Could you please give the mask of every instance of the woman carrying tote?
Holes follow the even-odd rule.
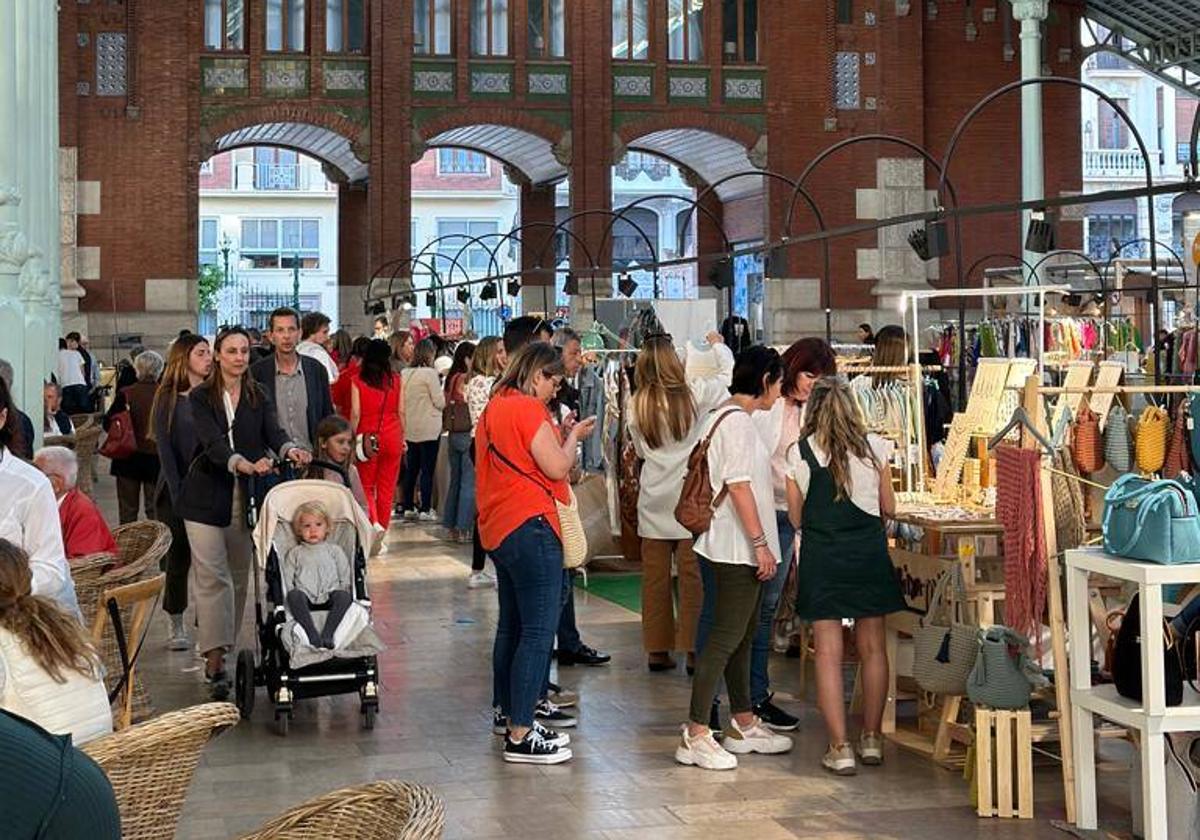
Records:
[[[569,504],[570,492],[567,478],[575,463],[578,445],[594,429],[594,417],[568,425],[563,438],[548,409],[565,373],[559,353],[545,342],[534,342],[515,354],[497,385],[476,429],[476,461],[478,524],[483,547],[491,554],[497,570],[500,611],[493,653],[494,696],[499,707],[496,717],[506,723],[505,762],[555,764],[570,760],[569,739],[535,723],[534,712],[544,683],[559,617],[563,574],[562,534],[556,503]]]
[[[864,720],[857,751],[865,765],[881,765],[883,756],[880,732],[888,682],[888,664],[885,651],[884,615],[906,608],[888,552],[882,516],[892,516],[896,508],[889,463],[891,444],[876,435],[868,435],[849,387],[834,377],[823,377],[813,386],[799,444],[789,452],[788,494],[790,519],[801,532],[798,573],[799,591],[796,614],[813,625],[815,639],[817,700],[829,734],[829,746],[821,765],[840,776],[856,773],[854,752],[847,740],[843,688],[843,619],[854,619],[863,690]]]
[[[188,580],[191,563],[191,551],[184,522],[177,512],[181,499],[183,483],[197,447],[197,441],[188,394],[207,379],[214,367],[210,343],[201,335],[189,334],[173,342],[162,378],[155,395],[151,411],[151,437],[156,447],[161,466],[155,500],[156,519],[171,528],[172,542],[161,563],[166,576],[161,607],[170,615],[171,629],[167,648],[173,650],[188,650],[191,646],[184,624],[184,613],[188,604]]]
[[[675,668],[670,651],[685,651],[689,673],[694,670],[695,633],[704,593],[694,552],[692,534],[674,518],[674,509],[681,492],[689,453],[696,443],[702,418],[727,398],[734,364],[732,354],[714,331],[707,338],[711,348],[704,353],[688,348],[688,368],[681,363],[669,335],[653,335],[645,339],[634,370],[638,389],[630,399],[629,428],[636,454],[643,460],[637,504],[639,536],[642,540],[642,606],[643,643],[650,671],[666,671]],[[673,557],[678,573],[678,621],[671,575]]]
[[[736,769],[738,753],[783,753],[793,748],[791,739],[767,729],[753,711],[750,695],[750,652],[759,616],[762,584],[774,576],[780,553],[774,519],[770,456],[751,419],[751,412],[770,409],[781,393],[782,366],[778,352],[765,346],[751,346],[736,357],[730,388],[731,398],[709,414],[700,427],[699,440],[708,440],[707,463],[714,505],[710,527],[696,538],[694,549],[700,562],[705,592],[695,677],[693,681],[689,717],[674,756],[679,763],[714,770]],[[723,675],[729,693],[732,718],[725,731],[724,748],[716,742],[708,723],[713,698]]]
[[[155,496],[160,468],[160,462],[151,434],[152,429],[151,410],[164,364],[163,357],[153,351],[144,351],[134,359],[133,366],[137,377],[135,383],[118,391],[113,403],[104,419],[104,428],[108,431],[112,417],[128,409],[137,447],[136,451],[126,457],[112,460],[110,471],[116,479],[119,519],[122,525],[138,520],[140,496],[146,518],[155,519]]]
[[[184,478],[177,513],[184,521],[192,553],[192,580],[197,622],[197,646],[206,660],[205,671],[215,699],[225,699],[230,689],[224,662],[225,653],[234,647],[243,614],[251,557],[250,535],[246,519],[250,477],[262,478],[273,470],[272,451],[302,466],[312,459],[298,442],[289,441],[277,422],[274,405],[247,372],[250,355],[250,337],[242,327],[234,327],[220,332],[214,343],[216,362],[210,379],[192,390],[189,396],[198,451]]]
[[[410,365],[402,371],[404,390],[405,441],[408,457],[404,473],[402,501],[405,519],[433,522],[438,518],[432,509],[434,476],[442,424],[442,414],[446,402],[438,374],[433,366],[437,345],[428,337],[417,344]],[[415,498],[419,480],[420,502]]]

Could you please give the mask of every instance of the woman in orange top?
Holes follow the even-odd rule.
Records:
[[[508,722],[504,756],[507,762],[555,764],[571,759],[567,738],[534,722],[534,712],[547,670],[561,605],[562,575],[561,529],[554,501],[569,502],[567,477],[575,463],[579,441],[592,434],[594,418],[556,428],[547,406],[564,378],[561,356],[547,343],[535,341],[513,356],[479,421],[476,432],[476,484],[479,534],[496,565],[500,611],[493,654],[494,694],[499,705],[498,714]]]

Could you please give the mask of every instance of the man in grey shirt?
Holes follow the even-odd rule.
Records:
[[[300,339],[300,319],[297,312],[289,308],[280,308],[272,312],[269,318],[267,333],[274,347],[274,353],[251,365],[251,374],[269,396],[275,405],[279,424],[292,441],[314,445],[316,428],[320,421],[334,412],[327,374],[323,365],[316,360],[299,354],[296,349]]]

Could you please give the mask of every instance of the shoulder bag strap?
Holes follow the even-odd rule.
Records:
[[[511,470],[519,475],[523,476],[543,490],[550,497],[552,501],[556,501],[553,492],[541,482],[536,479],[532,474],[521,469],[499,450],[491,440],[490,421],[484,426],[488,439],[488,449],[489,453],[493,454],[500,460]],[[483,424],[488,420],[486,413],[480,417],[480,423]]]
[[[722,422],[729,416],[743,409],[734,407],[719,416],[702,442],[702,454],[707,459],[707,452],[715,433]],[[714,510],[722,504],[728,492],[728,487],[723,484],[721,488],[713,499],[710,509]]]

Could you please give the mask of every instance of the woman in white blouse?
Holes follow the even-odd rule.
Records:
[[[52,600],[32,594],[32,576],[28,554],[11,542],[0,538],[0,708],[30,720],[54,734],[70,734],[77,745],[112,731],[112,717],[99,658],[75,616],[69,614]]]
[[[507,355],[502,339],[494,335],[480,340],[472,357],[471,370],[464,391],[470,415],[472,428],[472,442],[468,452],[474,461],[474,432],[480,418],[490,399],[493,386],[497,378],[507,365]],[[486,553],[480,541],[477,519],[472,531],[473,555],[471,572],[467,583],[469,590],[494,586],[495,579],[485,571]]]
[[[699,440],[709,440],[707,460],[714,505],[710,527],[696,538],[694,549],[700,563],[705,590],[688,722],[682,727],[682,737],[675,754],[676,762],[712,770],[727,770],[737,768],[736,754],[787,752],[793,741],[766,728],[754,713],[750,695],[750,654],[760,608],[762,583],[775,574],[780,551],[774,517],[770,456],[751,419],[751,411],[769,409],[780,396],[782,365],[778,352],[765,346],[752,346],[736,357],[730,388],[731,398],[712,412],[701,425]],[[709,721],[713,698],[723,675],[727,687],[732,715],[723,746],[716,743]]]
[[[689,674],[694,670],[695,636],[703,595],[700,573],[693,550],[692,536],[673,516],[681,491],[689,454],[696,443],[701,419],[727,398],[734,364],[732,355],[717,332],[708,333],[709,350],[699,353],[689,348],[687,369],[680,361],[669,335],[649,336],[642,345],[635,369],[636,391],[630,399],[628,418],[630,434],[637,456],[643,460],[638,493],[638,535],[642,540],[642,605],[643,644],[650,671],[667,671],[676,667],[670,651],[685,651]],[[678,622],[671,576],[673,557],[678,575]]]

